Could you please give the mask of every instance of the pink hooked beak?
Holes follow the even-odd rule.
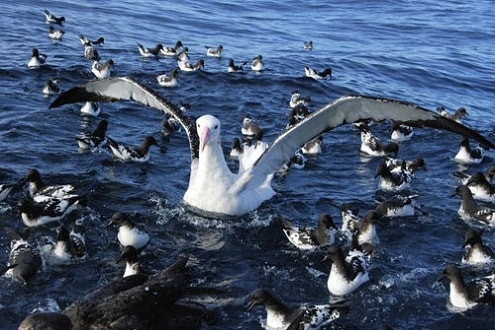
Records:
[[[201,153],[203,151],[205,146],[209,141],[211,136],[210,131],[211,130],[207,127],[204,127],[201,132],[200,135],[200,149]]]

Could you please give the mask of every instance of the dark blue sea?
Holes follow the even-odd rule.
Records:
[[[260,307],[249,313],[244,308],[246,296],[257,287],[270,288],[289,305],[329,303],[330,297],[326,284],[330,263],[320,263],[325,251],[301,252],[289,244],[274,221],[280,214],[300,225],[313,225],[319,213],[330,213],[340,228],[341,216],[335,205],[348,202],[364,211],[374,208],[378,190],[375,169],[380,160],[361,156],[359,132],[346,125],[324,135],[324,151],[320,156],[310,158],[305,169],[293,169],[284,177],[273,180],[277,195],[248,216],[228,220],[204,218],[184,209],[181,201],[188,184],[190,161],[186,134],[179,133],[166,140],[161,133],[162,113],[130,102],[103,104],[100,119],[81,116],[79,103],[48,110],[53,98],[41,94],[46,79],[58,77],[63,91],[94,78],[78,37],[81,33],[93,39],[104,35],[105,44],[97,48],[102,58],[115,61],[114,76],[131,76],[174,103],[189,103],[191,117],[209,113],[222,119],[223,146],[228,153],[233,137],[239,137],[242,117],[248,113],[264,128],[264,141],[271,142],[284,129],[289,111],[288,102],[294,89],[311,98],[310,110],[317,109],[344,94],[364,94],[403,99],[433,110],[441,105],[452,111],[463,105],[470,113],[463,123],[494,141],[495,18],[492,1],[287,1],[104,1],[0,1],[2,12],[0,23],[0,183],[17,182],[33,167],[39,170],[47,183],[73,183],[89,200],[89,208],[70,214],[65,221],[69,224],[78,220],[84,223],[89,257],[66,265],[48,265],[26,286],[0,276],[0,329],[16,329],[21,320],[32,311],[61,309],[99,287],[122,276],[124,265],[113,262],[120,252],[116,228],[106,226],[114,211],[126,212],[145,225],[152,238],[141,260],[146,267],[157,270],[168,266],[181,254],[192,254],[199,284],[215,286],[226,291],[223,295],[202,301],[221,315],[211,329],[260,329],[266,312]],[[395,329],[482,329],[495,323],[494,309],[482,307],[460,314],[447,310],[448,286],[436,281],[443,268],[450,263],[459,265],[467,278],[490,274],[494,267],[468,267],[461,264],[463,237],[469,226],[456,214],[461,200],[450,197],[459,183],[452,173],[482,171],[494,163],[492,151],[479,165],[462,166],[452,161],[462,137],[433,129],[416,129],[413,139],[400,143],[400,158],[424,157],[428,171],[418,173],[411,189],[421,210],[413,217],[379,221],[378,235],[381,241],[371,261],[371,281],[347,298],[351,311],[327,328],[342,329],[378,329],[387,324]],[[152,149],[150,161],[144,164],[118,162],[107,152],[80,152],[74,139],[82,130],[92,130],[102,118],[109,120],[108,135],[119,141],[137,145],[145,135],[154,135],[163,147]],[[138,54],[137,42],[152,48],[157,42],[171,47],[180,39],[189,49],[192,61],[203,57],[206,66],[201,72],[181,73],[177,89],[159,87],[156,76],[177,66],[174,58],[145,59]],[[0,224],[22,230],[32,244],[40,244],[48,237],[55,237],[56,224],[25,230],[16,205],[27,191],[15,191],[0,206]],[[228,58],[246,62],[261,53],[267,69],[258,75],[250,71],[235,75],[226,73]],[[42,10],[66,17],[65,34],[61,42],[50,41]],[[304,77],[304,65],[321,69],[331,66],[334,78],[318,81]],[[33,46],[48,55],[47,64],[38,69],[26,68]],[[0,265],[7,265],[11,240],[0,229]],[[386,142],[390,137],[389,123],[372,125],[373,132]],[[221,59],[206,57],[204,45],[224,47]],[[483,235],[485,241],[495,247],[495,232],[488,228]],[[302,49],[305,40],[313,40],[313,51]]]

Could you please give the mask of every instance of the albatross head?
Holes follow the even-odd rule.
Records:
[[[200,141],[200,151],[203,151],[206,145],[213,143],[220,143],[220,136],[221,124],[219,120],[215,117],[211,115],[204,115],[200,117],[196,120],[197,131]]]

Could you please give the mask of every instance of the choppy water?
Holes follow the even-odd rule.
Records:
[[[0,146],[0,183],[19,180],[30,168],[38,168],[48,182],[77,184],[81,193],[89,195],[91,210],[69,216],[68,222],[84,218],[89,258],[66,266],[49,266],[26,287],[0,277],[0,329],[13,329],[30,311],[65,305],[122,274],[123,268],[112,261],[119,253],[115,229],[105,227],[114,211],[130,212],[147,227],[153,239],[142,262],[156,270],[170,264],[181,253],[195,255],[201,275],[199,281],[224,287],[229,293],[211,304],[223,316],[213,329],[257,329],[265,312],[260,308],[248,314],[243,307],[245,296],[259,286],[269,287],[290,303],[324,303],[330,300],[325,281],[330,264],[320,263],[322,252],[300,253],[290,246],[272,221],[279,213],[300,224],[312,225],[322,211],[332,214],[340,226],[340,218],[333,204],[352,202],[364,211],[375,207],[373,200],[378,186],[373,174],[379,160],[360,157],[358,132],[345,126],[325,135],[325,153],[310,161],[304,170],[292,170],[286,178],[273,181],[278,194],[255,213],[233,221],[201,218],[182,209],[180,202],[187,185],[189,162],[188,146],[185,135],[175,135],[164,150],[153,149],[150,162],[145,165],[116,163],[108,153],[79,153],[74,138],[85,126],[95,127],[99,119],[87,119],[79,114],[79,105],[47,110],[52,99],[43,96],[40,89],[48,78],[59,77],[63,90],[93,78],[78,37],[81,33],[91,38],[105,36],[105,44],[98,49],[103,59],[112,58],[116,64],[114,75],[131,76],[173,101],[190,103],[192,116],[210,113],[222,118],[225,150],[229,148],[232,137],[239,136],[241,116],[249,111],[265,130],[266,141],[271,141],[286,124],[290,94],[295,89],[311,97],[313,110],[346,93],[372,94],[408,100],[432,109],[442,105],[451,110],[464,105],[471,115],[464,122],[493,140],[494,60],[495,27],[491,1],[461,4],[455,1],[422,1],[287,2],[253,1],[238,4],[224,1],[198,3],[193,1],[167,2],[100,1],[76,4],[68,1],[44,1],[2,2],[0,64]],[[493,163],[492,153],[481,165],[461,168],[452,160],[461,138],[434,130],[417,130],[413,140],[401,144],[401,158],[425,157],[429,171],[419,173],[412,187],[424,212],[412,218],[381,222],[378,233],[382,242],[373,260],[370,283],[349,297],[351,312],[334,324],[338,328],[375,329],[386,323],[396,328],[475,328],[495,322],[493,310],[481,308],[462,314],[453,314],[446,309],[447,289],[435,282],[446,263],[460,263],[462,239],[467,226],[457,215],[459,200],[449,198],[458,183],[451,174],[457,170],[483,170]],[[160,139],[161,113],[132,103],[104,104],[102,117],[109,121],[108,135],[134,145],[149,133]],[[203,57],[207,63],[203,72],[180,75],[180,87],[171,90],[159,88],[155,76],[176,66],[173,58],[141,59],[135,43],[151,46],[159,42],[171,47],[179,38],[189,49],[192,60]],[[226,71],[228,58],[246,62],[261,53],[268,69],[260,74],[227,75]],[[42,12],[45,8],[66,18],[64,41],[55,43],[49,40]],[[16,206],[20,192],[1,204],[0,224],[23,228]],[[304,77],[303,65],[333,68],[334,79],[316,82]],[[32,46],[49,55],[47,65],[34,71],[26,67]],[[0,230],[0,264],[5,265],[9,256],[9,238]],[[224,45],[222,59],[205,58],[203,45]],[[54,236],[54,225],[28,232],[31,241],[39,241],[42,236]],[[389,138],[388,125],[375,125],[372,130],[384,140]],[[467,275],[488,274],[491,267],[483,269],[463,269]],[[494,233],[490,230],[483,234],[488,243],[495,245]],[[314,41],[314,51],[303,50],[303,40]]]

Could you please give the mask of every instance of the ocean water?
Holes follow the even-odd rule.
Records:
[[[116,237],[116,228],[105,227],[113,212],[125,211],[146,225],[152,240],[141,261],[149,268],[160,269],[172,263],[180,253],[193,255],[199,283],[221,287],[226,293],[205,302],[221,316],[212,329],[260,329],[265,313],[261,307],[246,313],[244,306],[246,296],[257,287],[268,287],[289,304],[311,303],[322,304],[331,300],[326,285],[329,264],[320,262],[325,251],[301,252],[290,246],[274,221],[280,214],[300,225],[313,225],[319,213],[330,213],[340,227],[340,216],[335,206],[348,201],[364,212],[375,207],[374,199],[379,193],[374,169],[380,160],[359,155],[359,132],[346,125],[324,135],[324,154],[310,159],[305,169],[292,171],[272,183],[278,194],[250,215],[230,220],[204,218],[184,210],[180,200],[187,187],[189,171],[188,143],[185,134],[177,134],[166,141],[161,132],[162,113],[133,103],[103,104],[100,119],[81,116],[78,104],[48,110],[51,99],[40,92],[46,79],[58,77],[63,90],[94,78],[78,37],[81,33],[93,39],[104,35],[105,44],[97,48],[103,60],[114,59],[114,76],[131,76],[172,101],[191,104],[190,116],[212,113],[222,119],[223,143],[227,153],[233,137],[240,136],[241,117],[248,112],[263,128],[265,141],[271,142],[286,125],[290,93],[296,89],[312,98],[311,111],[348,92],[404,99],[432,109],[442,105],[451,111],[463,105],[470,113],[463,122],[494,141],[494,52],[495,28],[492,2],[460,3],[456,1],[306,1],[302,2],[254,1],[239,3],[224,1],[137,2],[131,1],[103,1],[83,3],[31,0],[22,2],[0,1],[3,13],[0,22],[0,146],[0,183],[19,181],[30,168],[37,168],[48,183],[74,183],[80,193],[88,196],[90,208],[70,215],[65,221],[69,224],[77,220],[84,222],[89,257],[66,265],[48,265],[26,287],[0,276],[0,329],[14,329],[31,311],[61,308],[123,274],[123,265],[113,263],[120,250]],[[377,329],[386,324],[396,329],[425,329],[482,328],[495,322],[493,310],[482,307],[460,314],[447,309],[448,287],[436,280],[447,263],[461,264],[463,233],[470,227],[456,215],[460,200],[450,197],[458,183],[452,174],[459,170],[471,173],[494,164],[492,151],[480,165],[462,166],[452,161],[461,137],[432,129],[417,130],[412,140],[400,143],[400,158],[424,157],[428,170],[417,174],[411,190],[417,195],[421,210],[413,217],[380,221],[378,232],[381,241],[372,258],[371,282],[347,298],[351,311],[327,328],[350,329]],[[116,162],[109,153],[80,153],[74,139],[81,130],[93,129],[102,117],[109,121],[108,135],[122,142],[137,145],[146,134],[158,138],[162,147],[152,149],[151,159],[146,165]],[[157,42],[171,47],[179,39],[189,48],[192,61],[202,57],[206,62],[203,72],[180,73],[178,89],[164,89],[157,84],[156,76],[177,66],[173,58],[143,59],[139,54],[136,42],[152,48]],[[16,191],[0,207],[0,224],[23,230],[31,242],[39,245],[48,237],[54,237],[56,224],[25,231],[16,204],[26,191]],[[247,62],[260,53],[268,70],[261,73],[226,74],[228,58]],[[49,41],[43,14],[45,8],[66,19],[62,42]],[[332,67],[333,79],[317,81],[304,77],[305,64],[320,69]],[[47,64],[37,70],[26,68],[33,46],[48,55]],[[8,263],[9,239],[2,229],[0,233],[0,266]],[[461,267],[467,278],[492,273],[493,267]],[[385,141],[391,136],[387,122],[372,126],[373,132]],[[205,57],[205,46],[224,45],[221,59]],[[485,241],[495,247],[495,235],[489,228],[484,234]],[[313,51],[303,50],[304,40],[313,40]]]

